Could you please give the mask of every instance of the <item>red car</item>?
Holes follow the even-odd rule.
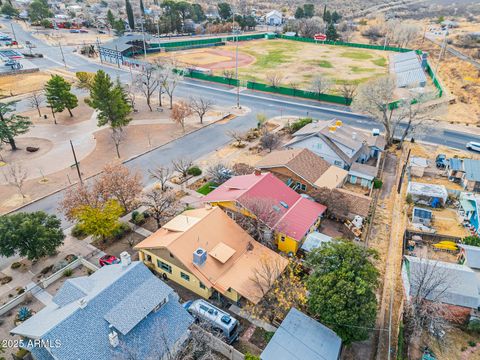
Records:
[[[84,29],[80,29],[80,33],[88,33],[88,30]]]
[[[99,259],[99,263],[100,267],[102,267],[106,265],[119,264],[121,260],[116,257],[115,256],[106,254]]]

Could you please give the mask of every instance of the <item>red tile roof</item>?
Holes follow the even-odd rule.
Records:
[[[315,222],[325,211],[326,207],[311,200],[304,198],[289,187],[271,173],[263,173],[257,175],[253,174],[233,177],[206,196],[202,200],[207,203],[227,201],[236,201],[241,205],[255,213],[252,204],[261,201],[270,206],[270,204],[279,215],[274,222],[266,225],[299,241],[303,238],[310,228]]]

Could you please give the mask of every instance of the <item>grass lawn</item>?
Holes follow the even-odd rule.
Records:
[[[334,67],[330,61],[326,60],[308,60],[310,61],[305,61],[309,64],[318,66],[324,68],[332,68]]]
[[[342,57],[357,60],[367,60],[372,58],[373,56],[370,54],[366,52],[356,51],[346,51],[339,55]]]
[[[218,186],[216,183],[212,182],[207,182],[201,187],[197,189],[197,192],[203,195],[207,195],[208,194],[212,191]]]
[[[381,57],[383,58],[379,58],[377,59],[371,60],[374,65],[375,63],[375,65],[383,67],[386,66],[387,61],[386,58],[385,58]]]

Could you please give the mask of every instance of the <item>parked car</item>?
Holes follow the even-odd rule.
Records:
[[[107,265],[117,264],[120,263],[120,259],[112,255],[106,254],[99,259],[99,263],[100,267]]]
[[[473,151],[480,152],[480,143],[478,142],[469,142],[466,144],[466,148],[469,150]]]
[[[80,33],[80,30],[76,29],[72,29],[71,28],[70,33]]]
[[[204,321],[210,324],[210,326],[214,333],[222,336],[228,344],[232,343],[239,337],[239,322],[229,314],[206,301],[202,299],[198,299],[184,303],[183,306],[197,321]]]
[[[101,34],[106,34],[106,31],[102,30],[98,30],[98,33]]]
[[[12,66],[16,65],[17,61],[13,60],[8,60],[3,64],[6,66]]]
[[[84,29],[80,29],[80,31],[79,29],[80,33],[88,33],[88,30]]]
[[[438,154],[435,161],[437,169],[445,169],[447,165],[448,160],[445,154]]]

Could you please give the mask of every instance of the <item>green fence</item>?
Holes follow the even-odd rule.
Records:
[[[199,72],[193,71],[189,71],[191,72],[184,72],[184,76],[196,79],[214,82],[224,84],[226,85],[237,86],[239,85],[239,81],[236,79],[219,76],[204,74]]]
[[[362,48],[376,50],[388,51],[401,52],[405,52],[412,51],[412,49],[407,49],[405,48],[375,45],[356,43],[353,43],[337,41],[318,41],[311,38],[295,37],[291,37],[283,35],[279,35],[280,38],[290,40],[305,42],[322,44],[329,45],[335,45],[349,47]]]
[[[442,97],[443,93],[443,89],[440,84],[437,77],[431,67],[429,63],[427,62],[426,66],[426,70],[429,76],[432,78],[434,86],[437,88],[438,92],[438,98]]]
[[[344,105],[351,105],[352,99],[341,96],[336,95],[324,94],[320,94],[312,92],[296,89],[285,87],[273,87],[265,84],[248,81],[247,86],[248,89],[262,91],[303,98],[308,99],[324,101],[331,102]]]
[[[220,43],[223,41],[232,41],[237,39],[237,36],[229,35],[230,36],[212,38],[200,39],[179,41],[175,41],[158,43],[154,43],[149,46],[154,49],[163,48],[167,49],[170,48],[176,48],[191,47],[210,44]],[[238,38],[239,41],[245,41],[263,38],[265,37],[265,34],[249,34],[245,35],[239,35]]]

